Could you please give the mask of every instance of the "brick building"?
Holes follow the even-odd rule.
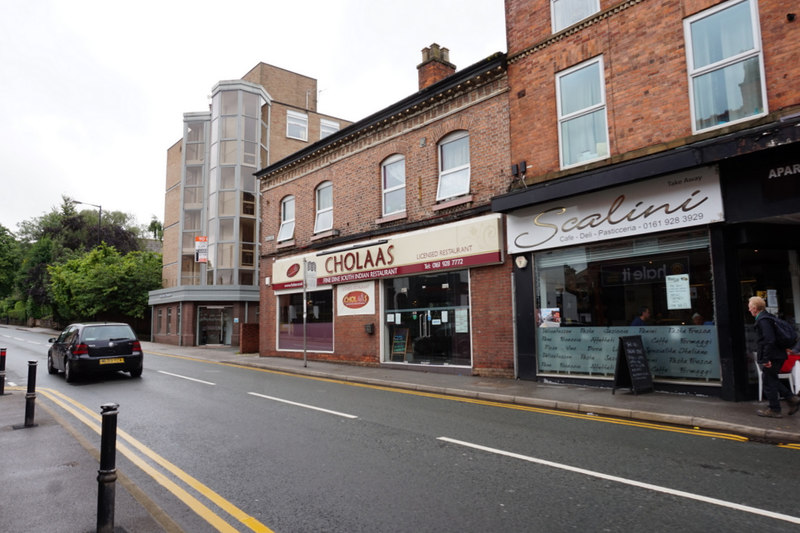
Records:
[[[507,252],[514,257],[517,362],[520,378],[613,385],[620,336],[641,336],[656,388],[700,392],[734,400],[752,399],[757,372],[753,362],[752,318],[747,311],[748,296],[763,295],[770,310],[796,323],[800,317],[800,97],[800,24],[785,2],[773,0],[688,1],[668,0],[506,0],[511,156],[526,185],[492,200],[493,211],[507,215]],[[630,325],[643,306],[651,313],[645,326]]]
[[[435,44],[423,50],[423,62],[417,67],[420,91],[259,171],[262,225],[260,355],[331,360],[368,365],[418,366],[487,375],[513,376],[513,337],[509,311],[511,307],[510,264],[504,257],[502,216],[490,212],[491,197],[508,190],[513,177],[509,171],[508,105],[505,55],[498,53],[458,72],[449,61],[449,51]]]
[[[210,344],[239,345],[242,324],[257,324],[259,305],[258,270],[259,240],[259,201],[254,174],[258,169],[350,124],[346,121],[319,114],[316,110],[317,83],[315,79],[260,62],[240,80],[221,81],[213,87],[208,111],[184,114],[183,136],[167,150],[167,162],[163,248],[163,289],[150,292],[149,301],[153,312],[152,337],[153,341],[186,346]]]

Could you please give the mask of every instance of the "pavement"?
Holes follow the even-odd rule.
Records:
[[[800,444],[800,412],[794,415],[776,419],[757,417],[755,411],[766,406],[766,401],[727,402],[716,397],[658,392],[635,394],[624,389],[601,388],[485,377],[432,371],[363,366],[287,358],[264,358],[254,354],[241,354],[233,347],[181,347],[142,341],[144,353],[172,355],[325,379],[430,393],[444,396],[603,416],[738,435],[769,444]],[[73,427],[76,422],[39,393],[35,410],[35,427],[24,427],[26,415],[26,384],[5,389],[6,394],[0,397],[0,531],[19,532],[47,531],[56,533],[95,531],[97,516],[99,442],[88,442]],[[116,482],[115,532],[182,531],[120,473],[120,481]]]

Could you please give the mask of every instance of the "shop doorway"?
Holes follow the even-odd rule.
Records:
[[[766,302],[768,311],[796,325],[800,316],[800,254],[795,250],[760,248],[739,249],[741,297],[739,304],[745,324],[751,325],[753,320],[747,309],[748,299],[752,296],[761,296]],[[746,331],[747,352],[752,353],[756,350],[755,341],[755,329],[747,326]]]
[[[198,334],[197,345],[231,345],[232,322],[233,310],[232,306],[200,306],[198,314],[198,325],[197,330]]]

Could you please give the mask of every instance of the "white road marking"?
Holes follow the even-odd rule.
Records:
[[[215,383],[202,380],[181,375],[163,371],[159,371],[157,372],[167,375],[187,380],[196,382],[213,386],[216,385]]]
[[[308,405],[287,400],[251,392],[247,394],[271,400],[296,406],[319,411],[351,419],[359,418],[357,416]]]
[[[614,476],[533,457],[445,437],[439,437],[436,439],[446,442],[483,451],[559,469],[645,489],[736,510],[796,524],[800,524],[800,517],[796,517],[717,499],[651,484]]]

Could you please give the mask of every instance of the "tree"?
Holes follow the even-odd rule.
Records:
[[[14,287],[14,279],[20,263],[20,248],[13,234],[4,226],[0,224],[0,300],[10,296]]]
[[[132,252],[123,256],[113,247],[103,244],[89,252],[66,262],[48,267],[50,278],[50,291],[58,314],[68,320],[77,320],[124,317],[142,318],[147,310],[148,292],[161,287],[161,255],[150,252]]]

